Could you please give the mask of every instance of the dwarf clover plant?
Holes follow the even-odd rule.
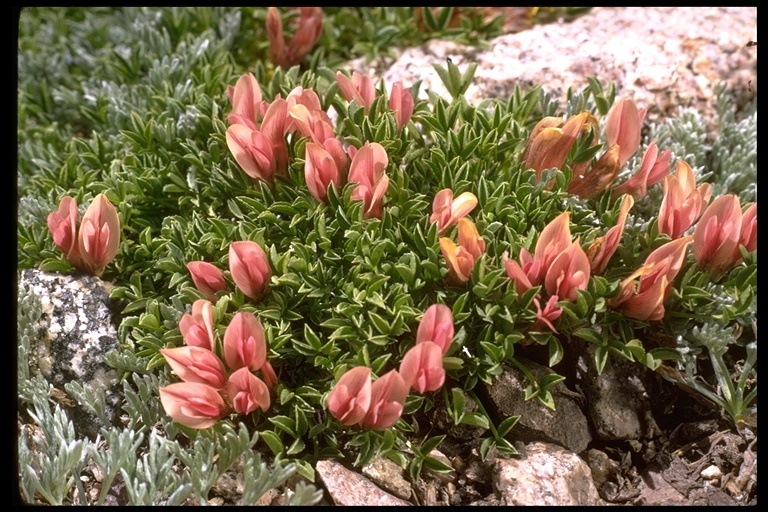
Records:
[[[102,432],[99,444],[77,439],[62,410],[48,407],[48,388],[19,360],[20,401],[44,435],[19,440],[21,489],[27,501],[71,502],[75,487],[84,500],[79,474],[89,460],[104,474],[100,504],[119,474],[132,504],[178,504],[193,496],[205,503],[214,484],[240,460],[246,480],[242,501],[247,505],[295,473],[313,482],[316,461],[335,457],[362,466],[379,454],[390,458],[416,477],[424,467],[440,473],[449,469],[428,453],[446,438],[431,422],[435,409],[444,408],[454,423],[488,430],[479,450],[513,453],[516,417],[497,418],[476,393],[512,365],[529,377],[524,397],[557,408],[552,388],[566,377],[555,372],[535,380],[528,361],[557,367],[577,342],[595,345],[595,364],[601,371],[613,353],[696,389],[742,425],[756,409],[756,252],[740,247],[741,260],[717,276],[698,265],[689,248],[668,283],[659,319],[622,301],[647,289],[627,282],[657,251],[673,241],[659,230],[660,181],[638,196],[628,214],[610,187],[636,176],[651,142],[671,151],[670,169],[685,160],[700,181],[711,180],[713,198],[736,191],[744,205],[755,198],[756,115],[749,109],[738,122],[723,90],[719,94],[719,135],[708,139],[701,115],[687,111],[652,128],[606,186],[585,200],[568,187],[597,165],[609,148],[606,121],[617,98],[616,86],[590,79],[587,87],[558,100],[539,85],[471,105],[464,96],[476,67],[434,62],[450,99],[415,84],[401,84],[414,102],[407,118],[389,107],[393,84],[378,78],[353,101],[336,73],[353,76],[342,64],[355,56],[379,56],[383,48],[421,43],[436,35],[476,43],[497,33],[500,23],[470,16],[451,27],[452,7],[422,13],[426,32],[415,27],[414,8],[324,8],[321,37],[300,63],[285,69],[270,62],[265,8],[147,8],[25,9],[20,26],[18,131],[18,267],[70,273],[75,270],[53,243],[45,221],[65,194],[85,205],[102,192],[116,208],[122,229],[120,248],[103,275],[120,310],[119,346],[106,361],[121,372],[126,425]],[[208,361],[221,358],[226,383],[236,371],[231,360],[238,313],[253,315],[262,329],[241,339],[257,339],[266,361],[244,371],[268,388],[269,403],[252,404],[245,385],[207,397],[219,416],[204,430],[187,426],[158,395],[180,381],[161,351],[190,349],[192,305],[214,298],[204,319],[193,320],[206,333]],[[444,305],[451,315],[453,337],[442,346],[441,368],[430,366],[432,391],[407,393],[390,425],[381,428],[381,416],[346,422],[332,413],[328,403],[340,379],[355,367],[369,368],[373,386],[420,349],[419,329],[432,305]],[[474,197],[476,205],[444,230],[437,227],[435,197],[445,189]],[[27,362],[41,308],[22,292],[19,296],[19,355]],[[238,120],[234,88],[252,75],[263,103],[245,109],[254,119]],[[194,282],[187,264],[204,261],[222,276],[212,298]],[[560,162],[551,163],[532,141],[539,134],[568,140]],[[604,271],[589,273],[589,265],[618,222],[622,228]],[[571,266],[557,281],[533,272],[530,258],[547,267],[566,252]],[[260,247],[257,277],[231,249],[235,241]],[[87,387],[70,383],[66,391],[98,413],[100,402]],[[284,130],[262,130],[272,105],[285,106]],[[301,483],[288,503],[316,504],[320,493]],[[290,36],[300,13],[283,7],[279,14]],[[267,179],[255,179],[253,166],[270,164],[280,160]],[[335,182],[316,169],[347,162]],[[301,128],[303,103],[321,129]],[[382,166],[375,176],[358,157],[361,153]],[[256,293],[241,284],[267,275]],[[568,227],[553,235],[549,225],[564,218]],[[326,179],[310,192],[307,179]],[[562,123],[584,119],[576,131]],[[362,194],[364,180],[371,179],[370,195]],[[334,397],[335,412],[348,404]],[[361,178],[349,184],[352,166]],[[467,396],[478,406],[466,411]]]

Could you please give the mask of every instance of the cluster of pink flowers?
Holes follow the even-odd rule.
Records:
[[[243,311],[236,313],[225,331],[222,347],[223,359],[218,355],[214,327],[213,304],[228,287],[224,274],[217,266],[204,261],[191,261],[187,266],[195,286],[207,298],[194,301],[191,313],[184,314],[179,325],[186,346],[159,350],[173,371],[182,381],[160,389],[161,401],[167,413],[176,421],[191,428],[206,429],[233,411],[240,414],[249,414],[258,408],[266,412],[270,405],[269,391],[277,384],[277,378],[273,368],[267,360],[267,348],[262,324],[251,312]],[[260,245],[251,241],[236,241],[229,245],[229,270],[236,287],[252,300],[257,301],[263,297],[271,276],[271,270],[267,255]]]
[[[386,152],[380,144],[366,141],[360,149],[350,146],[345,149],[342,141],[335,136],[333,125],[327,113],[322,109],[319,97],[313,90],[295,87],[284,100],[278,95],[271,103],[263,100],[260,86],[252,73],[240,77],[234,87],[230,86],[226,90],[233,108],[227,119],[230,124],[226,134],[227,144],[236,161],[247,175],[270,185],[276,176],[286,176],[289,156],[286,136],[294,134],[307,138],[304,159],[304,177],[310,194],[319,202],[326,202],[329,185],[339,189],[348,181],[357,184],[352,195],[353,199],[363,201],[365,218],[381,218],[383,199],[390,182],[385,172],[389,162]],[[340,71],[336,78],[346,98],[357,102],[367,109],[375,97],[375,88],[369,76],[354,75],[354,83]],[[404,90],[399,82],[393,86],[389,104],[400,129],[408,123],[413,111],[413,99],[409,90]]]
[[[196,429],[206,429],[233,411],[239,414],[250,414],[258,408],[265,412],[270,408],[270,391],[278,382],[273,368],[267,360],[267,351],[264,330],[258,319],[250,312],[243,311],[237,312],[226,329],[223,339],[222,348],[224,361],[217,355],[212,302],[201,298],[193,304],[192,313],[185,314],[180,321],[180,327],[186,346],[159,350],[173,371],[182,381],[160,388],[159,392],[162,405],[171,418],[183,425]],[[254,373],[260,373],[261,378]]]
[[[61,200],[58,209],[47,216],[47,225],[55,243],[64,253],[70,263],[83,272],[96,275],[101,275],[106,265],[112,261],[117,253],[120,241],[120,222],[116,209],[104,194],[98,194],[87,209],[81,222],[78,224],[79,213],[76,199],[65,195]]]
[[[572,240],[569,224],[570,211],[560,214],[543,229],[537,241],[533,255],[523,247],[520,252],[520,263],[508,257],[508,251],[502,255],[508,277],[513,280],[518,294],[522,294],[529,289],[542,284],[547,301],[542,309],[541,302],[541,293],[534,298],[534,303],[537,309],[537,320],[532,330],[547,328],[556,333],[553,323],[561,314],[563,309],[555,305],[560,299],[572,301],[576,299],[578,290],[586,289],[591,273],[591,264],[578,239]]]
[[[543,309],[536,297],[537,326],[546,325],[554,331],[551,321],[562,312],[554,303],[559,299],[574,300],[576,289],[585,289],[590,273],[602,273],[620,242],[627,216],[635,201],[645,196],[649,187],[663,181],[663,197],[658,216],[658,230],[673,239],[650,254],[642,266],[622,281],[619,294],[608,301],[608,305],[630,317],[642,320],[660,320],[664,314],[664,303],[671,293],[671,286],[685,259],[687,247],[692,244],[694,256],[700,269],[710,269],[717,277],[742,261],[741,246],[751,253],[756,247],[756,204],[749,205],[743,213],[738,198],[731,194],[720,197],[707,207],[711,195],[710,184],[697,185],[691,166],[683,161],[677,163],[675,175],[670,174],[671,150],[660,151],[654,140],[646,148],[638,172],[611,190],[612,200],[622,199],[618,222],[584,252],[575,242],[571,245],[565,212],[545,228],[539,239],[533,257],[524,249],[520,253],[521,264],[504,257],[508,276],[514,280],[518,294],[537,284],[543,284],[549,298]],[[616,101],[606,117],[605,132],[607,149],[591,168],[589,162],[572,165],[573,177],[567,191],[586,199],[605,191],[612,185],[620,169],[635,153],[640,146],[642,124],[647,110],[638,108],[630,98],[622,97]],[[588,111],[565,120],[549,116],[542,119],[533,130],[521,160],[539,176],[544,169],[562,167],[569,152],[580,134],[593,127],[593,144],[597,143],[597,121]],[[693,235],[682,235],[695,225]]]
[[[378,430],[382,430],[393,426],[401,416],[408,394],[411,389],[421,394],[437,390],[444,384],[445,376],[442,359],[450,347],[454,334],[454,324],[451,310],[448,306],[441,304],[434,304],[427,309],[418,328],[415,345],[405,354],[398,370],[392,370],[376,380],[372,381],[370,368],[362,366],[353,368],[344,373],[329,394],[327,402],[329,412],[344,426],[358,426]]]

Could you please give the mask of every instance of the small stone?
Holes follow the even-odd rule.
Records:
[[[701,471],[701,476],[705,479],[710,480],[718,478],[722,476],[722,472],[718,466],[714,465],[710,465]]]
[[[339,463],[331,460],[321,460],[316,463],[316,471],[329,493],[335,504],[347,506],[353,505],[376,506],[380,505],[395,506],[411,506],[412,504],[384,491],[362,475],[349,470]]]
[[[362,468],[362,473],[378,485],[386,490],[403,499],[410,499],[412,492],[412,488],[409,482],[403,476],[404,471],[400,466],[393,461],[385,457],[380,456],[372,460],[369,464]]]

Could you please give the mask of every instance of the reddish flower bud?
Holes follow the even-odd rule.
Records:
[[[64,253],[71,264],[77,267],[80,265],[80,260],[77,235],[78,221],[78,209],[76,200],[69,196],[64,196],[60,202],[58,210],[49,214],[47,218],[47,225],[52,235],[54,242]]]
[[[78,248],[82,270],[100,276],[105,266],[113,260],[117,253],[120,241],[120,222],[116,209],[103,193],[96,196],[86,211],[79,228],[78,239]]]
[[[266,289],[271,275],[271,271],[266,253],[257,243],[250,241],[239,241],[231,243],[229,251],[229,264],[232,277],[237,287],[247,296],[254,300],[259,300]]]
[[[328,396],[328,409],[332,416],[338,420],[342,425],[351,426],[361,422],[365,416],[371,404],[371,373],[369,368],[360,366],[350,369],[340,378]]]
[[[204,261],[193,261],[186,264],[195,286],[209,301],[214,302],[218,300],[217,293],[227,290],[227,285],[223,273],[219,268],[212,264]]]
[[[259,408],[265,413],[270,407],[270,399],[269,390],[266,384],[260,379],[251,373],[247,367],[242,367],[231,374],[226,384],[226,392],[235,412],[242,414],[249,414]]]
[[[193,346],[212,351],[214,346],[213,313],[213,309],[211,301],[201,299],[194,302],[192,308],[192,313],[183,315],[180,321],[179,327],[182,335],[187,346]]]
[[[160,352],[164,357],[174,373],[185,382],[194,382],[209,385],[216,389],[222,389],[227,382],[226,371],[222,362],[209,349],[193,346],[184,346],[170,349],[160,349]]]
[[[260,370],[266,361],[267,346],[263,328],[258,319],[252,313],[245,311],[238,311],[225,331],[223,345],[224,358],[230,370],[235,370],[246,367],[253,371]]]
[[[400,365],[399,372],[406,385],[421,394],[439,389],[445,381],[445,371],[442,364],[442,349],[432,341],[425,341],[414,345],[405,355]]]
[[[408,394],[409,387],[396,370],[392,370],[378,379],[371,385],[371,398],[370,407],[362,422],[362,426],[378,430],[383,430],[392,427],[402,415],[404,404]]]
[[[165,411],[175,421],[187,427],[195,429],[204,429],[213,425],[229,412],[229,408],[217,390],[209,385],[190,382],[173,383],[159,389],[160,399]]]
[[[417,330],[416,344],[422,343],[426,341],[432,341],[440,347],[442,355],[445,355],[448,351],[454,335],[454,323],[451,309],[447,305],[441,304],[433,304],[426,310]]]

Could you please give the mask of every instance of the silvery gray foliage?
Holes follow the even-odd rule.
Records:
[[[58,403],[52,412],[49,401],[53,387],[40,376],[36,376],[27,383],[21,396],[22,400],[31,402],[32,408],[28,412],[38,430],[31,425],[23,425],[19,438],[19,457],[20,489],[27,503],[33,503],[36,495],[40,496],[48,503],[54,505],[62,505],[74,484],[80,485],[79,475],[85,460],[83,456],[90,445],[89,441],[76,439],[74,426]]]

